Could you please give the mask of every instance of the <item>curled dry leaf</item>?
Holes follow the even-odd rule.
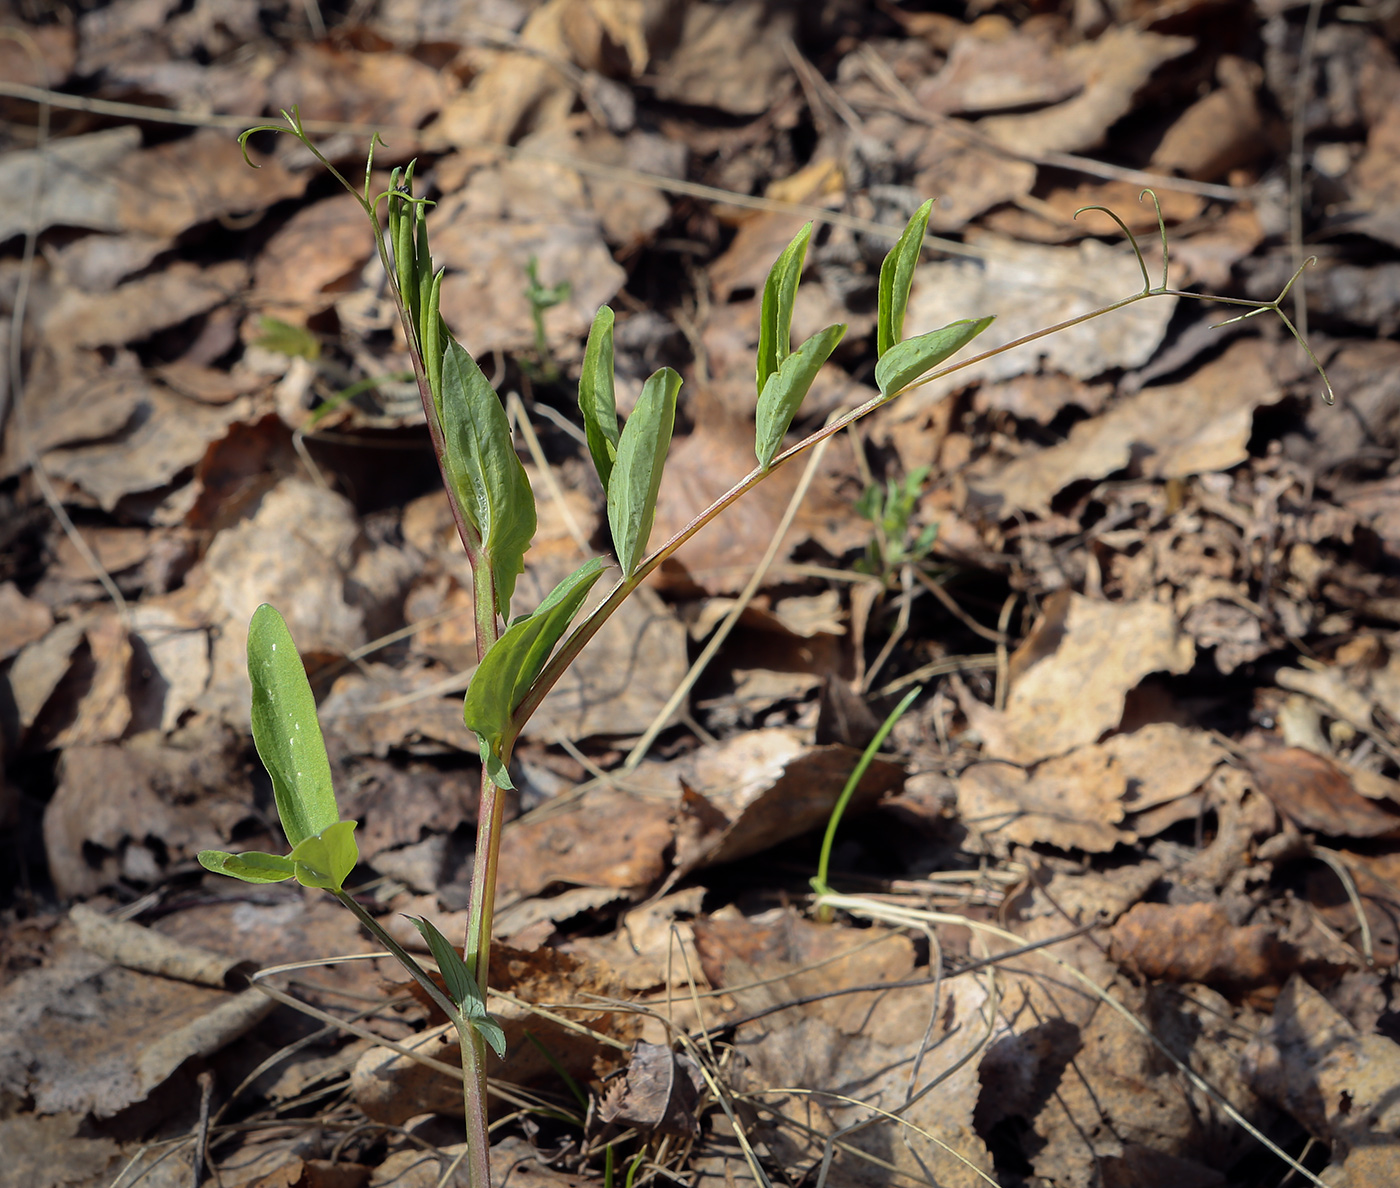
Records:
[[[1194,662],[1195,646],[1179,630],[1170,607],[1148,600],[1124,603],[1097,602],[1063,589],[1044,600],[1042,618],[1011,659],[1011,690],[1003,714],[974,702],[966,707],[989,756],[1028,764],[1094,741],[1120,723],[1127,695],[1143,677],[1154,671],[1187,672]]]
[[[0,585],[0,662],[8,659],[24,648],[45,636],[53,626],[53,618],[49,608],[42,603],[25,597],[14,583],[7,581]]]
[[[991,116],[979,122],[978,129],[1001,146],[1034,156],[1046,152],[1080,152],[1100,145],[1110,126],[1132,109],[1135,96],[1159,66],[1190,51],[1195,43],[1191,38],[1163,35],[1128,26],[1110,26],[1097,38],[1062,50],[1063,63],[1083,85],[1072,98],[1039,111],[1023,114]]]
[[[1255,1091],[1291,1114],[1316,1138],[1333,1146],[1335,1158],[1347,1159],[1352,1147],[1400,1147],[1400,1107],[1393,1088],[1400,1083],[1400,1046],[1382,1034],[1362,1035],[1317,991],[1297,974],[1287,983],[1275,1007],[1271,1023],[1249,1046],[1245,1054],[1245,1074]]]
[[[1047,516],[1053,497],[1076,480],[1102,478],[1131,466],[1154,478],[1183,478],[1194,474],[1226,470],[1246,460],[1256,408],[1276,403],[1283,395],[1269,368],[1270,349],[1258,339],[1243,339],[1182,383],[1145,389],[1100,416],[1077,424],[1063,443],[1019,457],[990,476],[973,480],[972,487],[981,495],[996,500],[999,516],[1019,510]]]
[[[1124,816],[1123,798],[1128,786],[1120,763],[1102,747],[1090,746],[1044,762],[1029,771],[1006,763],[981,763],[968,767],[959,777],[957,791],[959,817],[974,830],[1002,848],[1012,841],[1023,845],[1046,844],[1068,849],[1105,852],[1136,837],[1120,825]]]
[[[814,747],[804,744],[800,732],[776,728],[749,731],[667,767],[678,774],[683,791],[677,828],[675,860],[678,874],[745,857],[824,825],[859,758],[859,752],[841,745]],[[897,765],[876,759],[856,789],[850,810],[868,808],[883,795],[895,793],[903,785],[902,771]],[[652,783],[659,773],[638,772],[638,776]]]
[[[72,1111],[106,1119],[145,1099],[191,1057],[215,1052],[256,1025],[276,1004],[256,989],[237,994],[119,968],[68,940],[44,967],[20,973],[0,995],[0,1084],[6,1092],[33,1100],[37,1113]]]
[[[1239,990],[1283,982],[1297,966],[1297,957],[1267,924],[1234,926],[1219,903],[1206,902],[1180,905],[1138,903],[1115,923],[1110,933],[1110,956],[1149,978],[1178,983],[1195,982]]]
[[[1329,759],[1298,747],[1254,755],[1249,761],[1260,790],[1278,810],[1300,828],[1328,836],[1363,838],[1400,836],[1400,808],[1393,808],[1389,803],[1370,800],[1358,793],[1346,773]]]

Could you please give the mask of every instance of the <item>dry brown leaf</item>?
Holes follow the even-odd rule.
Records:
[[[132,720],[132,706],[128,695],[133,651],[126,625],[116,612],[107,612],[94,617],[87,625],[86,636],[92,669],[90,680],[77,705],[73,718],[52,740],[52,747],[65,748],[113,741],[123,736]]]
[[[968,136],[959,121],[950,120],[932,127],[912,164],[917,171],[912,183],[915,192],[936,198],[929,220],[929,230],[940,233],[960,230],[972,219],[999,204],[1015,201],[1029,194],[1036,181],[1037,171],[1034,165],[985,148]]]
[[[1012,684],[1004,714],[982,707],[971,711],[988,755],[1029,764],[1093,742],[1120,723],[1127,695],[1146,674],[1157,671],[1188,672],[1194,661],[1194,644],[1180,633],[1170,607],[1150,601],[1123,603],[1096,602],[1069,591],[1058,591],[1045,600],[1042,618],[1012,658]]]
[[[499,878],[501,897],[534,895],[555,883],[640,890],[657,882],[665,871],[664,855],[673,842],[672,805],[665,801],[635,796],[624,792],[600,790],[545,817],[526,817],[503,830]]]
[[[361,542],[359,522],[349,501],[306,481],[288,477],[266,492],[253,515],[218,534],[201,561],[188,574],[187,584],[203,593],[209,622],[215,631],[211,652],[211,682],[199,702],[201,707],[234,723],[247,723],[251,695],[246,669],[246,627],[256,607],[265,601],[279,608],[303,656],[340,658],[366,641],[364,607],[351,601],[347,580]]]
[[[213,1052],[242,1035],[264,1018],[275,1004],[255,989],[236,994],[123,970],[67,941],[45,966],[21,973],[0,995],[0,1087],[21,1099],[30,1098],[39,1113],[79,1112],[105,1119],[146,1098],[190,1057]]]
[[[303,43],[296,45],[289,58],[268,80],[268,93],[277,97],[277,103],[289,109],[296,104],[304,120],[321,120],[399,128],[417,128],[442,109],[448,98],[448,72],[440,72],[409,55],[387,51],[368,53],[321,44]]]
[[[1161,722],[1144,725],[1133,732],[1111,736],[1102,745],[1103,750],[1117,759],[1122,766],[1128,784],[1124,807],[1131,813],[1143,813],[1188,796],[1203,785],[1217,766],[1229,757],[1229,753],[1204,731],[1187,729],[1171,723]]]
[[[723,4],[694,0],[683,6],[683,23],[678,46],[654,67],[656,96],[662,100],[693,106],[712,107],[738,115],[757,115],[769,110],[791,85],[792,70],[782,44],[796,34],[795,14],[791,8],[769,4],[761,0],[744,0]]]
[[[593,1074],[593,1061],[605,1051],[595,1040],[516,1003],[488,995],[488,1009],[505,1031],[507,1051],[504,1060],[494,1065],[501,1076],[516,1084],[528,1084],[557,1076],[560,1065],[568,1075],[585,1080]],[[581,1000],[618,998],[625,992],[614,971],[601,963],[548,947],[526,952],[498,944],[492,947],[489,985],[528,1003],[577,1003]],[[461,1086],[411,1059],[385,1049],[371,1048],[358,1061],[350,1085],[359,1107],[374,1120],[395,1123],[426,1112],[461,1115]],[[640,1024],[636,1016],[600,1005],[594,1010],[569,1010],[570,1021],[627,1043],[636,1036]],[[455,1065],[461,1060],[454,1027],[449,1023],[416,1037],[415,1051]]]
[[[8,659],[24,648],[45,636],[53,626],[53,617],[47,606],[37,601],[26,598],[14,583],[9,581],[0,584],[0,663]]]
[[[1392,808],[1389,803],[1369,800],[1357,792],[1344,772],[1328,759],[1298,748],[1258,754],[1249,759],[1260,789],[1277,810],[1301,828],[1329,836],[1362,838],[1400,836],[1400,808]]]
[[[372,663],[338,677],[318,711],[329,739],[350,754],[384,757],[392,751],[430,754],[454,751],[477,753],[476,735],[463,722],[461,694],[466,685],[466,676],[455,678],[438,668],[399,670],[384,664]]]
[[[373,232],[355,194],[343,194],[302,207],[266,242],[253,269],[253,300],[263,306],[267,315],[286,321],[299,322],[327,307],[334,298],[327,290],[355,274],[375,250]]]
[[[1123,799],[1127,785],[1121,766],[1103,747],[1087,747],[1044,762],[1029,771],[1004,763],[977,763],[962,771],[957,784],[958,815],[970,828],[1002,847],[1011,842],[1027,845],[1046,844],[1065,849],[1105,852],[1136,839],[1132,833],[1119,825],[1124,816]]]
[[[44,841],[51,877],[63,898],[88,897],[119,879],[152,885],[164,879],[172,865],[191,861],[199,849],[222,845],[235,826],[249,815],[243,761],[228,747],[228,740],[217,734],[195,737],[190,751],[163,746],[151,734],[123,745],[73,746],[64,751],[58,767],[58,788],[44,812]]]
[[[1400,958],[1400,887],[1395,880],[1400,874],[1400,863],[1395,862],[1395,855],[1365,855],[1343,850],[1340,855],[1353,880],[1370,930],[1371,960],[1375,967],[1383,970],[1394,966]],[[1320,863],[1312,864],[1307,881],[1307,898],[1310,906],[1334,932],[1360,952],[1365,948],[1355,905],[1335,871]]]
[[[801,475],[802,461],[785,466],[689,541],[660,567],[653,579],[660,588],[722,594],[737,593],[745,584],[776,531]],[[652,535],[653,545],[663,542],[753,469],[753,423],[716,412],[698,417],[696,429],[686,437],[676,439],[669,454]],[[774,581],[780,576],[782,562],[803,539],[811,539],[835,557],[854,547],[863,547],[869,538],[869,526],[852,514],[850,502],[838,490],[839,476],[848,469],[849,444],[843,439],[834,443],[774,562]]]
[[[1393,1088],[1400,1082],[1400,1045],[1382,1035],[1362,1035],[1313,987],[1296,974],[1286,985],[1274,1009],[1271,1025],[1247,1047],[1244,1072],[1255,1091],[1287,1111],[1315,1137],[1333,1146],[1334,1156],[1344,1158],[1353,1147],[1394,1145],[1400,1134],[1400,1107]]]
[[[71,289],[62,294],[43,320],[43,332],[53,343],[89,347],[117,345],[145,339],[157,331],[170,327],[224,304],[240,292],[247,282],[247,268],[237,260],[220,263],[204,269],[180,260],[157,272],[102,294],[87,294]]]
[[[1036,107],[1062,102],[1082,90],[1083,76],[1072,57],[1059,49],[1048,25],[1015,28],[1003,17],[986,17],[969,26],[954,40],[943,68],[917,85],[914,94],[922,109],[947,114],[978,114]]]
[[[85,622],[80,619],[60,623],[41,638],[29,643],[20,650],[8,672],[7,678],[22,735],[30,730],[70,669],[74,654],[84,639]]]
[[[1113,25],[1096,39],[1063,50],[1062,62],[1084,85],[1072,99],[1029,114],[991,116],[979,122],[977,128],[1003,147],[1031,155],[1049,152],[1080,152],[1100,145],[1109,127],[1132,109],[1136,94],[1158,67],[1190,51],[1195,43],[1191,38],[1163,35],[1128,26]]]
[[[211,442],[222,436],[231,422],[245,416],[249,410],[241,400],[224,406],[199,405],[158,386],[143,386],[126,429],[111,440],[50,450],[43,455],[43,464],[52,477],[64,479],[90,494],[104,510],[113,511],[125,496],[157,490],[180,478],[203,458]]]
[[[110,1180],[120,1153],[119,1145],[109,1137],[94,1138],[80,1132],[87,1119],[80,1111],[44,1115],[18,1113],[0,1122],[0,1149],[7,1153],[7,1175],[20,1185],[45,1183],[72,1184]]]
[[[1254,1144],[1226,1114],[1216,1099],[1188,1084],[1142,1033],[1118,1012],[1100,1007],[1076,1028],[1039,1071],[1030,1104],[1032,1163],[1038,1176],[1067,1188],[1170,1188],[1175,1185],[1218,1186],[1224,1182],[1210,1169],[1233,1166]],[[1195,984],[1187,995],[1173,988],[1137,995],[1120,986],[1110,991],[1128,1007],[1237,1110],[1248,1114],[1259,1107],[1237,1067],[1250,1027],[1236,1025],[1233,1006],[1214,990]],[[1035,1011],[1026,1021],[1028,1031],[1045,1015]],[[1148,1168],[1148,1178],[1133,1178],[1134,1169]],[[1042,1027],[1058,1026],[1056,1010]]]
[[[972,1123],[977,1094],[976,1060],[971,1058],[988,1033],[985,988],[975,979],[961,978],[945,983],[939,997],[929,985],[842,995],[780,1011],[738,1026],[735,1043],[747,1062],[749,1083],[763,1088],[790,1087],[840,1093],[894,1110],[906,1099],[910,1063],[926,1042],[938,1045],[937,1071],[925,1063],[925,1076],[948,1075],[938,1089],[900,1113],[903,1118],[935,1136],[977,1167],[990,1173],[991,1160]],[[754,918],[697,921],[694,931],[707,977],[734,997],[741,1012],[761,1011],[803,996],[914,977],[912,947],[906,937],[880,929],[854,930],[814,924],[783,908]],[[777,1160],[795,1176],[812,1171],[822,1158],[822,1138],[852,1121],[870,1121],[867,1109],[817,1092],[813,1095],[764,1093],[765,1103],[802,1127],[816,1127],[817,1135],[764,1121],[758,1131]],[[885,1119],[846,1138],[891,1160],[910,1175],[932,1175],[951,1188],[972,1188],[986,1180],[942,1149],[921,1142],[916,1159]],[[836,1182],[856,1185],[888,1183],[888,1174],[838,1151],[831,1169]]]
[[[673,1051],[670,1046],[641,1041],[634,1049],[624,1078],[613,1082],[598,1103],[598,1116],[603,1122],[640,1127],[645,1131],[691,1138],[698,1138],[699,1128],[696,1107],[705,1085],[700,1066],[688,1053]]]
[[[1102,478],[1129,467],[1156,478],[1175,478],[1228,469],[1247,459],[1256,408],[1278,402],[1283,393],[1271,376],[1270,351],[1257,339],[1242,339],[1183,383],[1145,389],[1097,417],[1077,424],[1063,443],[1017,458],[989,477],[975,479],[974,490],[995,502],[1002,517],[1019,510],[1046,516],[1055,495],[1076,480]]]
[[[1269,147],[1262,114],[1255,95],[1262,75],[1257,65],[1228,54],[1221,57],[1216,67],[1221,86],[1186,109],[1164,134],[1152,156],[1152,165],[1162,170],[1174,170],[1186,176],[1208,182],[1222,179],[1233,169],[1254,163]]]
[[[478,71],[469,86],[447,101],[438,119],[425,132],[427,138],[470,149],[481,143],[507,143],[529,129],[551,128],[565,121],[577,95],[556,62],[570,60],[570,49],[562,21],[573,0],[547,0],[532,12],[518,35],[523,52],[510,49],[480,51],[474,54]]]
[[[1115,923],[1110,934],[1109,955],[1147,977],[1175,983],[1194,982],[1226,987],[1238,990],[1282,983],[1297,965],[1296,957],[1269,925],[1234,926],[1219,903],[1205,902],[1181,905],[1138,903]]]
[[[0,77],[19,85],[56,88],[64,83],[76,60],[75,29],[69,24],[28,25],[20,22],[12,14],[8,18],[10,33],[0,44]]]
[[[527,296],[529,260],[535,259],[539,281],[546,287],[566,282],[570,289],[564,300],[544,311],[544,322],[551,349],[566,356],[576,354],[598,307],[609,301],[623,284],[626,274],[613,260],[579,174],[564,166],[523,159],[475,169],[464,188],[442,200],[428,218],[435,262],[447,268],[441,294],[441,314],[477,358],[499,349],[517,350],[534,346],[532,310]],[[577,150],[572,135],[534,137],[532,145],[570,154]]]
[[[859,756],[852,748],[836,745],[814,747],[804,744],[799,731],[776,728],[748,731],[716,746],[709,746],[681,761],[636,774],[650,786],[678,777],[683,791],[677,828],[675,863],[680,873],[749,856],[825,824]],[[865,808],[902,786],[902,771],[896,765],[876,760],[858,786],[849,810]]]
[[[1142,290],[1142,276],[1132,252],[1088,240],[1074,247],[1042,247],[979,234],[973,241],[987,253],[984,261],[941,261],[917,268],[904,334],[909,338],[966,318],[994,315],[998,318],[966,351],[969,356],[1104,306]],[[897,426],[924,413],[947,394],[976,380],[1002,380],[1038,370],[1056,371],[1087,380],[1113,368],[1142,366],[1153,354],[1162,339],[1175,306],[1175,298],[1154,299],[1063,331],[1028,348],[1009,352],[925,385],[894,404],[882,419]]]

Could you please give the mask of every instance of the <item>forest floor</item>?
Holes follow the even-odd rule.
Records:
[[[686,379],[653,538],[661,541],[752,468],[759,299],[772,260],[807,220],[815,224],[792,333],[850,326],[797,418],[802,431],[873,395],[879,261],[922,200],[936,198],[904,333],[994,313],[978,348],[1001,344],[1170,280],[1165,293],[918,388],[787,467],[679,551],[608,625],[540,709],[517,748],[497,903],[491,1003],[509,1042],[493,1073],[497,1185],[1001,1185],[1005,1188],[1383,1188],[1400,1174],[1400,73],[1391,0],[1080,0],[1027,5],[771,0],[115,0],[9,0],[0,15],[0,589],[0,1184],[7,1188],[425,1188],[464,1177],[456,1047],[400,974],[374,947],[330,896],[285,885],[251,888],[202,871],[201,848],[280,848],[268,783],[251,744],[244,652],[249,615],[263,601],[282,610],[311,673],[344,815],[360,821],[355,897],[408,945],[413,914],[463,934],[480,772],[460,703],[476,660],[470,586],[370,228],[354,198],[291,136],[235,134],[296,105],[323,153],[357,184],[375,131],[374,189],[415,158],[449,323],[505,400],[540,507],[515,610],[528,610],[609,536],[574,397],[585,337],[599,305],[614,307],[620,411],[661,365]],[[811,901],[822,831],[860,753],[901,696],[917,688],[836,836],[831,883],[847,896],[831,921]],[[1277,311],[1219,326],[1242,309],[1197,296],[1271,303],[1311,256]]]

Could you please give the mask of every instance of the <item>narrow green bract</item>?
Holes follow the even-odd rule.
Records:
[[[879,279],[877,321],[877,355],[882,357],[901,340],[906,312],[914,271],[918,263],[933,202],[931,198],[924,203],[910,220],[901,236],[883,262]]]
[[[455,341],[448,341],[442,364],[442,425],[449,478],[457,487],[457,501],[480,535],[494,579],[498,613],[507,618],[517,578],[523,570],[523,557],[536,528],[535,501],[525,470],[514,449],[509,422],[500,400],[470,354]]]
[[[615,399],[613,334],[614,314],[610,307],[604,306],[598,310],[589,333],[578,388],[578,404],[583,417],[588,448],[605,492],[607,491],[618,448],[619,433]]]
[[[939,329],[906,341],[899,342],[881,357],[875,368],[875,378],[880,394],[887,396],[897,392],[952,355],[983,331],[996,317],[988,316],[983,318],[961,320]]]
[[[758,392],[762,394],[771,375],[779,368],[790,352],[790,330],[796,293],[812,228],[810,221],[799,232],[779,256],[770,270],[762,294],[756,374]]]
[[[513,736],[512,714],[543,669],[553,649],[605,567],[604,559],[592,559],[562,581],[533,613],[514,622],[490,648],[472,678],[465,697],[463,713],[465,724],[477,734],[483,763],[497,787],[512,788],[503,757],[505,741]]]
[[[249,625],[247,648],[248,671],[252,688],[251,713],[252,731],[257,751],[272,780],[276,805],[283,829],[291,846],[317,835],[339,820],[329,763],[316,714],[316,705],[299,655],[281,614],[265,603],[257,608]]]
[[[790,354],[769,378],[760,394],[756,411],[756,431],[755,450],[760,469],[768,468],[817,374],[843,337],[847,327],[843,324],[830,326],[810,338],[796,351]]]
[[[500,1058],[505,1057],[505,1035],[501,1027],[487,1012],[485,998],[463,959],[456,949],[428,919],[421,917],[409,917],[427,943],[443,977],[449,997],[462,1013],[464,1022],[481,1035]]]
[[[608,516],[615,550],[625,575],[630,577],[645,554],[655,515],[655,507],[665,460],[673,431],[677,397],[682,382],[680,375],[670,368],[661,368],[646,381],[636,405],[621,434],[615,464],[610,478],[607,495]]]

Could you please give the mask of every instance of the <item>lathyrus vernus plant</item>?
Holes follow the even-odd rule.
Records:
[[[794,347],[790,337],[794,304],[812,225],[804,227],[775,262],[762,292],[757,370],[755,469],[661,546],[648,552],[660,484],[673,429],[681,376],[665,367],[648,378],[632,413],[620,427],[614,399],[613,311],[599,309],[587,341],[577,392],[588,448],[604,492],[618,576],[607,598],[575,627],[573,621],[609,562],[594,557],[561,582],[532,613],[511,619],[511,601],[536,524],[535,498],[514,446],[504,406],[471,355],[458,343],[438,312],[443,272],[433,268],[426,225],[426,201],[412,194],[414,166],[393,170],[388,191],[371,194],[372,143],[362,191],[357,191],[310,143],[294,110],[286,123],[248,131],[291,131],[363,205],[393,290],[436,457],[459,535],[472,568],[478,666],[464,698],[464,720],[479,740],[482,782],[468,927],[461,953],[426,920],[416,920],[446,983],[446,994],[346,891],[344,884],[356,864],[355,823],[340,820],[312,694],[289,631],[273,607],[261,606],[250,624],[248,650],[254,741],[270,775],[290,854],[202,852],[199,860],[209,869],[252,882],[295,880],[336,894],[454,1022],[461,1040],[469,1177],[473,1188],[490,1188],[486,1120],[486,1046],[502,1051],[503,1033],[487,1013],[485,995],[503,803],[498,791],[512,787],[509,769],[514,742],[543,698],[604,622],[655,568],[693,535],[784,463],[923,381],[1161,293],[1200,298],[1168,288],[1151,285],[1139,246],[1129,237],[1143,271],[1143,292],[939,371],[934,370],[991,324],[992,316],[965,319],[905,341],[905,313],[932,203],[920,207],[884,261],[878,281],[876,396],[787,448],[782,446],[805,394],[847,330],[834,324]],[[1282,316],[1281,296],[1270,303],[1217,299]],[[387,203],[387,237],[380,234],[377,209]]]

